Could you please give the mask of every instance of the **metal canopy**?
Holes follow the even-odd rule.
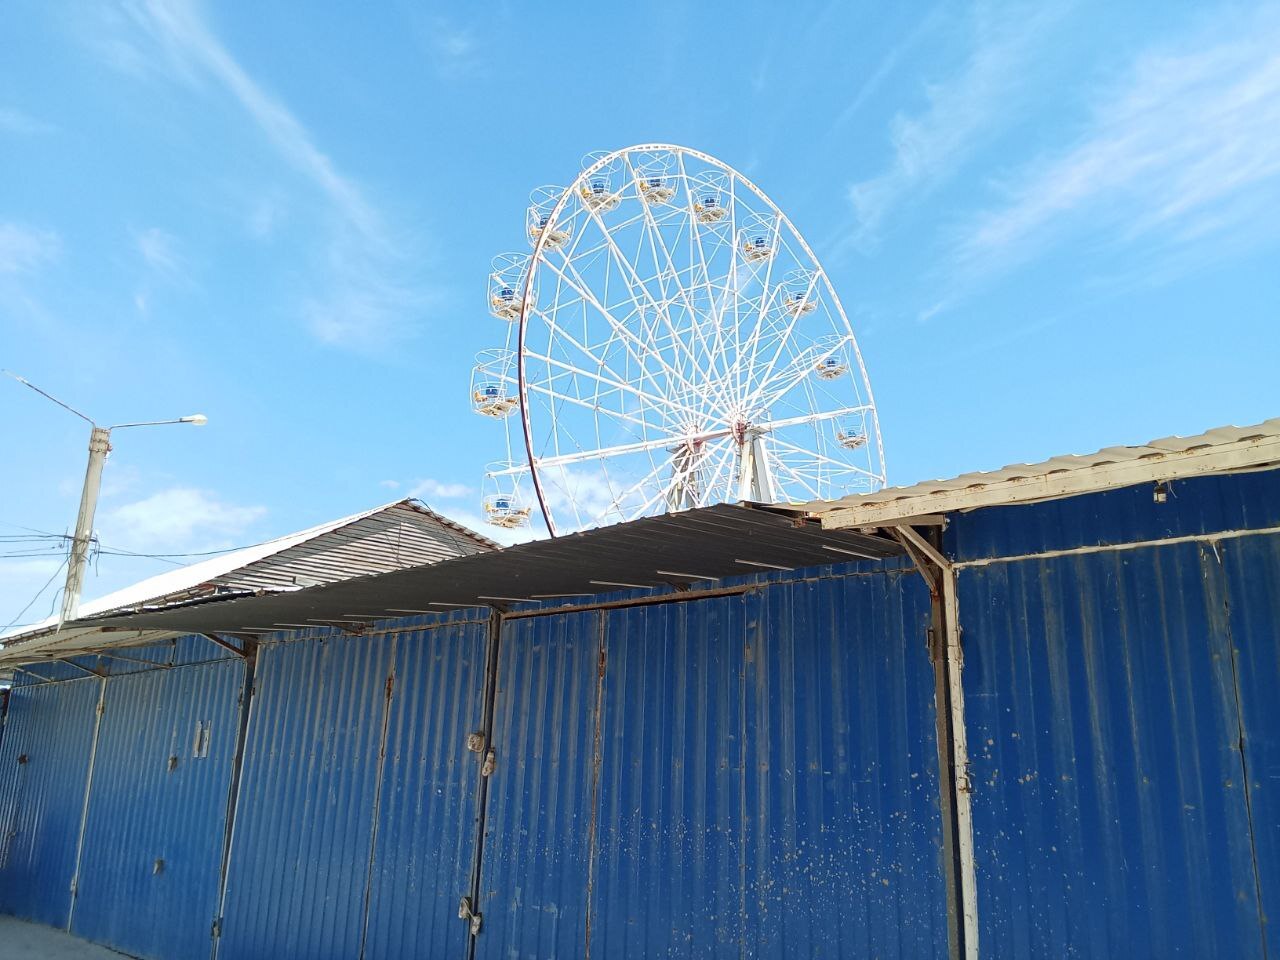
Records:
[[[719,506],[659,516],[411,569],[283,594],[215,600],[78,621],[72,626],[197,633],[267,631],[317,624],[357,623],[402,616],[411,611],[442,611],[452,606],[493,606],[505,608],[524,600],[555,607],[573,598],[614,592],[629,587],[707,586],[716,580],[774,569],[791,569],[902,555],[901,546],[885,538],[849,531],[823,531],[817,522],[792,514],[742,505]]]

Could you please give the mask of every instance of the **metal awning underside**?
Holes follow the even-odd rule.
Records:
[[[442,561],[436,564],[287,593],[194,602],[188,605],[77,620],[68,627],[114,628],[124,632],[215,633],[266,632],[326,624],[353,624],[403,616],[409,611],[443,611],[456,606],[511,606],[523,600],[554,607],[578,597],[616,592],[630,587],[713,586],[715,581],[752,573],[894,557],[904,552],[893,540],[852,531],[823,531],[818,523],[800,516],[742,505],[719,506],[646,518],[634,522]],[[4,651],[3,660],[19,662],[25,651],[15,647]],[[96,636],[95,650],[111,645],[111,633]]]

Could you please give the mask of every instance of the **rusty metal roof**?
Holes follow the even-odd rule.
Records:
[[[653,517],[373,576],[356,578],[303,590],[199,596],[182,603],[159,605],[80,618],[63,631],[0,650],[0,664],[31,662],[83,650],[132,645],[161,636],[189,633],[268,633],[326,624],[352,627],[420,612],[442,612],[455,607],[532,605],[552,608],[578,598],[636,588],[691,589],[711,587],[719,580],[755,573],[901,556],[903,550],[893,539],[850,531],[824,531],[816,521],[767,509],[728,504]]]
[[[996,505],[1030,502],[1188,476],[1263,468],[1280,462],[1280,417],[1253,426],[1216,428],[1194,436],[1162,438],[1138,445],[1108,447],[1091,454],[1058,456],[1036,464],[1017,464],[990,471],[971,472],[949,479],[932,480],[831,501],[816,501],[791,507],[819,515],[825,527],[866,527],[910,521],[915,518]]]
[[[80,628],[78,624],[99,617],[161,608],[202,599],[292,591],[358,577],[408,568],[495,549],[498,544],[413,500],[405,499],[160,574],[81,605],[81,617],[60,632],[60,641],[95,631],[95,627]],[[6,650],[59,631],[56,616],[10,632],[0,637]]]

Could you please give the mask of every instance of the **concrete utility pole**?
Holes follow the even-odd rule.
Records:
[[[89,456],[76,525],[68,566],[65,586],[59,621],[59,629],[64,622],[76,619],[83,586],[84,573],[87,563],[103,468],[107,455],[110,451],[110,429],[92,425],[89,446]]]
[[[93,525],[104,463],[111,448],[110,439],[112,430],[143,426],[188,423],[199,426],[207,423],[207,417],[199,414],[168,420],[125,423],[107,427],[99,426],[89,417],[21,377],[8,371],[3,371],[11,377],[89,423],[91,427],[88,462],[68,564],[63,597],[58,626],[77,617],[93,532]]]

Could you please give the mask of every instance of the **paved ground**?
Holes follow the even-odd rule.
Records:
[[[97,945],[91,944],[49,927],[30,923],[7,916],[0,916],[0,960],[80,960],[120,960],[124,955]]]

